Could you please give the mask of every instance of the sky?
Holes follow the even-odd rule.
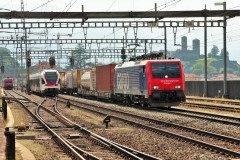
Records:
[[[94,11],[150,11],[154,11],[154,3],[157,3],[158,9],[160,11],[189,10],[200,10],[204,9],[206,4],[207,9],[212,10],[221,10],[223,6],[215,6],[214,2],[222,2],[218,0],[24,0],[25,11],[52,11],[65,12],[69,11],[76,12],[81,11],[81,5],[84,5],[84,10],[89,12]],[[240,51],[239,47],[240,39],[240,29],[239,27],[240,17],[234,17],[236,18],[229,19],[227,23],[227,49],[230,54],[230,60],[237,60],[240,64]],[[181,43],[181,36],[187,36],[188,40],[188,48],[191,49],[192,45],[192,40],[196,38],[200,39],[201,47],[201,54],[203,54],[203,28],[178,28],[176,42]],[[208,28],[208,51],[209,53],[213,45],[217,45],[220,51],[222,49],[223,43],[223,32],[222,28]],[[73,34],[72,38],[84,38],[82,29],[52,29],[48,31],[48,36],[54,38],[59,32],[62,38],[66,38],[66,34]],[[163,38],[163,29],[159,28],[142,28],[138,30],[138,38]],[[88,29],[88,38],[114,38],[113,29],[108,29]],[[20,4],[21,0],[0,0],[0,8],[4,13],[6,9],[20,11]],[[168,28],[167,32],[168,46],[168,50],[175,50],[181,48],[178,46],[174,46],[174,36],[172,28]],[[226,0],[227,5],[227,9],[240,9],[240,0]],[[115,32],[115,38],[121,38],[125,35],[123,29],[120,29]],[[170,20],[203,20],[203,18],[187,18],[183,19],[179,18]],[[159,44],[154,46],[154,50],[164,50],[164,45]],[[8,37],[15,34],[2,32],[0,37]],[[128,38],[134,38],[133,30],[129,28]],[[62,47],[64,48],[74,48],[74,45],[69,44]],[[56,49],[57,46],[51,45],[53,46],[47,46],[48,49]],[[38,35],[27,35],[31,38],[39,38]],[[218,20],[222,18],[207,18],[210,20]],[[38,29],[30,32],[44,32]],[[111,46],[107,46],[102,45],[101,48],[113,47]],[[39,48],[39,46],[35,45],[31,49]],[[15,49],[11,46],[5,46],[13,50]],[[171,19],[162,19],[166,21]],[[4,22],[9,20],[0,20]],[[142,19],[134,19],[138,21]]]

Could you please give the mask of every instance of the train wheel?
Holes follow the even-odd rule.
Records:
[[[131,106],[132,104],[132,102],[129,96],[126,100],[126,102],[127,106]]]

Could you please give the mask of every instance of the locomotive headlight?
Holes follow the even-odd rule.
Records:
[[[176,85],[175,88],[176,89],[180,89],[182,87],[180,85]]]
[[[159,89],[159,86],[153,86],[153,89]]]

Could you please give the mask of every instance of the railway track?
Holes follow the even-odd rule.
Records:
[[[82,109],[96,113],[106,116],[109,116],[115,119],[123,121],[129,124],[149,130],[160,134],[168,137],[172,137],[192,144],[197,145],[203,148],[207,148],[209,150],[214,151],[218,153],[226,154],[233,157],[240,157],[240,149],[239,145],[240,143],[240,139],[235,138],[217,134],[201,130],[195,128],[191,128],[176,124],[158,120],[147,117],[137,115],[117,110],[107,108],[96,105],[90,105],[86,103],[70,100],[71,104]],[[59,100],[64,103],[65,103],[69,100],[61,97]]]
[[[172,108],[168,110],[158,109],[152,109],[159,112],[161,112],[171,114],[177,115],[180,116],[194,118],[198,119],[205,120],[213,122],[216,122],[224,124],[232,125],[236,126],[240,126],[240,118],[237,117],[227,116],[215,114],[201,112],[188,110],[184,109],[183,109]]]
[[[187,98],[188,100],[197,101],[211,102],[216,103],[225,104],[236,105],[240,105],[240,100],[226,99],[214,98],[198,97],[191,96],[187,96]]]
[[[31,107],[31,108],[19,100],[15,99],[17,101],[25,107],[44,127],[52,136],[58,145],[59,144],[66,152],[70,152],[71,157],[78,159],[138,159],[144,159],[155,160],[160,159],[152,156],[121,145],[111,141],[94,133],[93,133],[68,119],[61,114],[57,109],[57,101],[49,106],[50,103],[48,103],[48,107],[42,105],[48,101],[45,99],[38,105],[34,102],[36,106],[35,108]],[[80,146],[75,144],[82,144]]]
[[[193,118],[210,121],[212,122],[216,122],[224,124],[232,125],[236,126],[240,126],[240,117],[227,116],[223,115],[207,113],[195,111],[187,110],[188,109],[172,108],[160,108],[162,109],[157,108],[153,108],[147,109],[149,108],[144,108],[144,110],[147,110],[160,112],[172,114],[185,117]],[[136,106],[140,109],[142,109],[138,107],[140,106]],[[78,96],[73,96],[76,97]],[[108,103],[110,102],[105,102]]]
[[[181,104],[184,106],[190,107],[194,107],[210,109],[226,111],[233,112],[240,112],[240,101],[238,100],[232,100],[220,99],[212,98],[196,97],[187,97],[187,102]]]

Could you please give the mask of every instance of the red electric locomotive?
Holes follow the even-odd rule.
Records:
[[[14,81],[13,78],[12,78],[6,77],[8,78],[4,78],[2,81],[2,85],[5,90],[12,90],[13,88]]]
[[[183,68],[180,60],[171,59],[167,60],[152,60],[132,61],[119,65],[115,66],[115,88],[114,93],[118,100],[124,101],[127,103],[138,103],[142,105],[147,105],[150,107],[164,107],[176,106],[185,101],[186,100],[185,93],[185,84]]]

